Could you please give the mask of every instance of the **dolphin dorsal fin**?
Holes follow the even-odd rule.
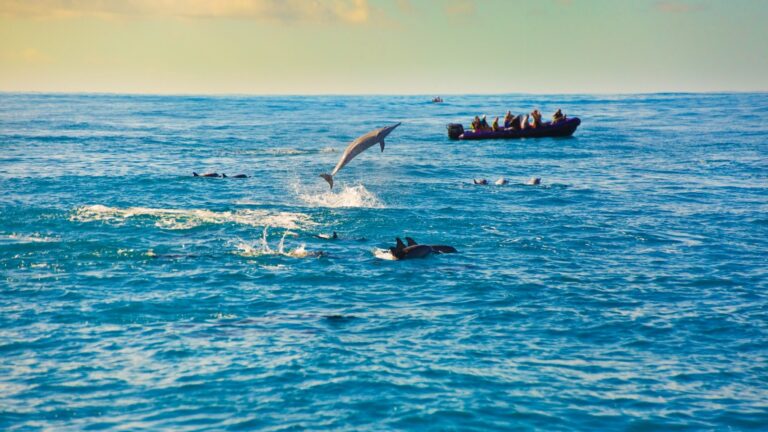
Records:
[[[399,237],[397,237],[396,240],[396,248],[400,249],[405,248],[405,245]]]
[[[414,239],[410,237],[406,237],[406,241],[408,246],[413,246],[418,245],[418,244]]]
[[[382,152],[383,152],[385,147],[385,143],[383,139],[380,142],[381,153]]]

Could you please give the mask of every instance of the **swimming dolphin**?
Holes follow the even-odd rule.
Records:
[[[447,253],[454,253],[458,251],[451,246],[441,245],[420,245],[410,238],[405,238],[408,242],[408,246],[405,245],[399,237],[396,240],[396,247],[390,247],[390,252],[397,260],[416,258],[422,258],[434,253],[434,254]]]
[[[215,178],[222,177],[217,173],[211,173],[199,174],[195,172],[193,172],[193,176],[196,177],[217,177]]]
[[[531,177],[526,183],[526,185],[540,185],[541,183],[541,178],[535,177]]]
[[[503,177],[502,177],[495,181],[495,185],[504,185],[508,184],[508,180]]]
[[[324,234],[317,234],[313,236],[316,238],[327,240],[336,240],[339,238],[337,232],[333,231],[332,235]]]
[[[227,176],[226,174],[222,174],[222,177],[225,178],[236,178],[234,179],[248,178],[248,176],[244,174],[239,174],[232,176]]]
[[[485,179],[473,179],[473,183],[476,185],[487,185],[488,183],[489,182]]]
[[[323,178],[329,183],[331,190],[333,187],[333,176],[360,153],[376,144],[380,144],[381,150],[383,153],[385,145],[384,138],[388,136],[393,130],[402,123],[398,123],[393,125],[374,130],[364,135],[359,137],[349,144],[345,150],[336,166],[330,174],[324,173],[319,176]]]
[[[427,245],[432,248],[435,253],[457,253],[457,251],[454,247],[446,245]],[[406,237],[406,241],[408,246],[415,246],[419,244],[411,237]]]

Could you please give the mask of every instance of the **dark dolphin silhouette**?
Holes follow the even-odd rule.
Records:
[[[404,244],[399,237],[396,240],[396,247],[390,247],[390,252],[397,260],[416,258],[423,258],[431,254],[452,253],[456,253],[457,251],[454,247],[445,245],[422,245],[415,242],[416,241],[409,237],[406,238],[408,245]]]

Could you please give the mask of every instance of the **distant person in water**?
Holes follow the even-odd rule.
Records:
[[[553,114],[552,119],[552,124],[555,124],[561,121],[566,119],[566,116],[562,113],[561,109],[557,109],[557,111]]]

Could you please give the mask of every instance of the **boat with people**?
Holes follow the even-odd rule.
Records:
[[[541,113],[537,110],[523,116],[514,116],[508,111],[504,119],[504,126],[500,127],[497,116],[492,125],[488,125],[485,115],[480,119],[477,115],[472,122],[470,130],[465,130],[462,124],[456,123],[451,123],[447,125],[449,139],[455,140],[513,139],[518,138],[565,137],[573,135],[581,122],[579,118],[575,117],[568,118],[558,109],[550,122],[541,122]]]

